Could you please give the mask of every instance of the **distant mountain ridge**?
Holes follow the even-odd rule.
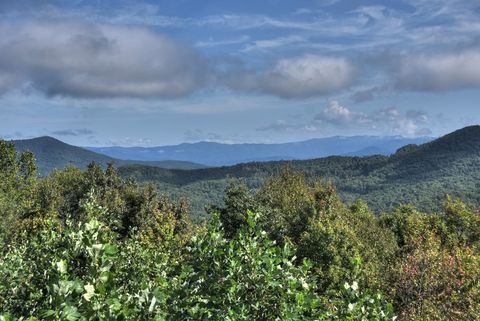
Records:
[[[61,169],[68,165],[73,165],[83,169],[90,163],[94,161],[103,166],[111,162],[115,163],[118,166],[132,164],[138,164],[154,166],[171,169],[189,169],[204,168],[205,166],[184,161],[176,161],[172,160],[168,161],[139,161],[121,160],[94,152],[83,148],[67,144],[55,138],[47,136],[43,136],[37,138],[21,140],[14,140],[15,148],[20,152],[28,150],[32,152],[35,156],[40,174],[45,175],[49,173],[54,169]]]
[[[138,165],[123,166],[119,168],[120,174],[125,177],[133,176],[140,181],[155,181],[159,189],[174,198],[190,197],[195,215],[202,215],[204,206],[210,204],[221,204],[223,192],[232,177],[241,178],[252,188],[257,188],[268,177],[276,174],[287,165],[293,170],[302,172],[310,179],[320,179],[334,184],[345,201],[353,201],[359,198],[363,199],[378,213],[391,210],[400,204],[410,203],[422,210],[433,212],[439,209],[447,195],[458,197],[480,208],[480,126],[470,126],[421,145],[409,144],[400,148],[393,154],[389,156],[378,155],[362,157],[353,156],[334,156],[305,160],[254,162],[228,166],[184,171],[164,169]]]
[[[91,151],[119,159],[124,159],[148,161],[171,160],[188,161],[213,166],[222,166],[255,161],[290,160],[310,159],[335,155],[358,156],[367,156],[376,154],[385,155],[390,155],[402,146],[410,144],[421,144],[431,141],[434,137],[423,137],[409,138],[398,136],[332,136],[334,137],[312,139],[304,141],[275,144],[225,144],[210,142],[186,143],[175,145],[151,147],[84,147]]]

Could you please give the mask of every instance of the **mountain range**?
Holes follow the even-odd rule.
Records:
[[[256,161],[307,159],[323,157],[334,155],[357,156],[364,156],[377,154],[384,155],[390,155],[402,146],[409,144],[421,144],[432,140],[432,137],[422,137],[408,138],[400,136],[336,136],[324,138],[317,138],[304,141],[275,144],[226,144],[210,142],[186,143],[176,145],[152,147],[84,147],[94,152],[123,160],[132,160],[151,161],[172,160],[187,161],[212,166],[221,166]]]
[[[155,148],[137,150],[147,150],[144,160],[123,160],[116,158],[64,143],[51,137],[15,141],[18,151],[31,150],[36,156],[41,174],[48,174],[53,168],[62,168],[69,164],[84,168],[92,161],[105,165],[110,162],[115,162],[122,177],[133,177],[142,182],[154,182],[160,191],[175,199],[187,198],[191,204],[193,216],[200,220],[205,214],[203,208],[209,204],[221,204],[223,193],[229,182],[236,178],[244,180],[249,187],[255,190],[269,177],[278,173],[287,165],[293,170],[303,172],[309,180],[320,180],[333,183],[344,200],[350,203],[360,198],[364,200],[378,213],[391,210],[400,204],[409,203],[424,211],[436,211],[447,195],[459,197],[476,206],[480,206],[480,126],[470,126],[436,139],[418,138],[419,142],[428,141],[422,144],[405,144],[413,140],[398,137],[382,138],[365,136],[351,137],[339,137],[278,145],[297,146],[297,158],[324,153],[325,150],[316,149],[322,141],[324,146],[331,146],[330,152],[336,151],[340,155],[300,160],[259,161],[242,163],[230,166],[210,167],[187,161],[146,160]],[[253,159],[270,159],[266,151],[283,150],[278,146],[256,144],[226,145],[210,143],[171,145],[171,151],[183,145],[188,152],[178,152],[179,155],[195,156],[194,150],[200,151],[196,159],[210,164]],[[225,153],[229,149],[235,151],[234,147],[248,151],[264,148],[263,154],[250,152],[247,157],[240,158],[240,153]],[[207,159],[208,152],[223,150],[225,154],[217,154],[218,160],[214,162],[213,157]],[[387,155],[381,155],[380,150],[385,154],[396,144],[402,147]],[[306,146],[312,146],[313,151],[301,153],[306,150]],[[201,146],[208,146],[212,149],[201,150]],[[130,152],[135,149],[118,149]],[[372,146],[372,141],[379,143]],[[363,156],[370,153],[376,155]],[[292,153],[287,156],[294,158]]]
[[[134,176],[140,181],[154,181],[160,190],[174,198],[186,198],[190,200],[195,215],[204,215],[203,207],[208,204],[221,204],[223,192],[233,178],[239,178],[245,181],[250,188],[257,189],[266,178],[279,173],[282,168],[289,166],[292,170],[304,172],[308,179],[333,183],[344,200],[350,202],[360,198],[366,201],[372,209],[378,213],[391,210],[401,204],[411,203],[421,210],[432,212],[438,211],[448,195],[459,197],[476,206],[480,206],[480,126],[469,126],[422,145],[410,144],[402,147],[390,156],[378,155],[360,157],[356,156],[335,156],[306,160],[254,162],[222,167],[190,170],[169,170],[156,167],[137,165],[127,165],[119,168],[120,174],[125,177]]]
[[[279,144],[224,144],[207,142],[187,143],[177,145],[158,147],[81,147],[70,145],[52,137],[43,136],[36,138],[13,141],[18,151],[30,150],[35,154],[39,171],[43,176],[49,173],[54,169],[61,169],[68,165],[73,165],[84,169],[92,160],[103,166],[111,162],[119,166],[134,164],[155,166],[168,169],[197,169],[212,166],[221,166],[256,161],[307,159],[335,155],[363,156],[377,154],[388,155],[394,152],[398,148],[407,144],[420,144],[434,139],[430,137],[407,138],[399,136],[360,136],[346,137],[338,136],[326,138],[313,139],[305,141]]]

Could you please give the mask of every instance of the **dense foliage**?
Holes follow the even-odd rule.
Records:
[[[171,202],[152,185],[139,185],[132,179],[123,179],[111,164],[106,170],[93,163],[85,170],[69,167],[42,178],[37,177],[34,156],[30,153],[17,154],[12,144],[0,141],[0,252],[0,320],[373,320],[477,320],[480,314],[480,213],[455,198],[445,198],[442,210],[434,214],[421,212],[406,204],[377,217],[365,202],[344,203],[332,184],[325,184],[287,166],[253,190],[244,182],[230,179],[221,204],[208,207],[209,221],[196,225],[190,223],[188,201]]]

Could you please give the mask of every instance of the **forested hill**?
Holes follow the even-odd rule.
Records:
[[[34,153],[36,159],[40,174],[45,175],[49,173],[54,169],[61,169],[70,164],[84,169],[89,163],[94,162],[104,166],[110,162],[120,165],[133,164],[133,163],[146,165],[157,166],[164,168],[173,168],[186,169],[201,168],[206,167],[202,165],[184,161],[162,161],[148,162],[121,160],[116,159],[105,155],[99,154],[83,148],[67,144],[54,138],[46,136],[36,138],[14,141],[16,149],[20,152],[28,150]]]
[[[188,197],[191,201],[194,210],[200,215],[205,204],[212,203],[220,203],[223,190],[228,184],[229,177],[244,178],[248,185],[255,188],[267,177],[278,172],[287,165],[294,170],[303,171],[308,178],[333,182],[345,200],[350,201],[361,198],[367,201],[375,211],[389,210],[401,203],[411,203],[423,210],[437,210],[444,200],[447,193],[480,205],[480,126],[469,126],[422,145],[408,145],[401,148],[392,156],[344,157],[337,156],[308,160],[262,162],[254,162],[225,167],[190,170],[168,170],[149,166],[133,165],[120,167],[119,172],[124,176],[133,176],[142,181],[155,181],[161,190],[174,197]]]

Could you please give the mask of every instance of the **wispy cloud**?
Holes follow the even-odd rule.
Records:
[[[78,129],[68,129],[52,131],[51,134],[58,136],[74,136],[74,137],[78,136],[91,135],[95,133],[91,130],[86,128],[80,128]]]
[[[142,146],[150,146],[152,145],[152,141],[150,138],[146,137],[139,137],[141,138],[128,136],[126,137],[120,138],[108,139],[104,141],[100,141],[100,140],[94,138],[90,140],[90,142],[96,144],[94,145],[103,146],[124,146],[129,147],[129,146],[133,147]]]
[[[304,124],[300,123],[290,123],[284,120],[278,120],[273,123],[265,126],[258,127],[256,131],[264,131],[262,132],[273,131],[278,133],[293,132],[303,131],[306,132],[317,132],[321,130],[318,126],[316,126],[313,122]]]
[[[288,46],[295,44],[307,42],[307,38],[297,35],[292,35],[290,36],[280,37],[271,39],[257,40],[253,41],[245,46],[245,48],[241,51],[246,52],[256,50],[267,50],[279,47]]]
[[[200,41],[196,42],[195,46],[198,47],[211,47],[224,46],[240,44],[245,43],[251,39],[248,35],[244,35],[242,36],[237,38],[231,39],[232,38],[221,40],[216,40],[212,39]]]
[[[0,138],[5,140],[22,139],[26,138],[30,138],[30,136],[26,136],[22,133],[18,131],[17,131],[12,134],[0,134]]]
[[[229,144],[254,142],[258,143],[260,141],[248,135],[241,135],[235,134],[231,135],[225,134],[221,134],[196,128],[197,129],[189,129],[184,132],[184,141],[189,143],[202,142],[212,142],[216,143]],[[264,142],[270,142],[267,140],[261,140]]]

